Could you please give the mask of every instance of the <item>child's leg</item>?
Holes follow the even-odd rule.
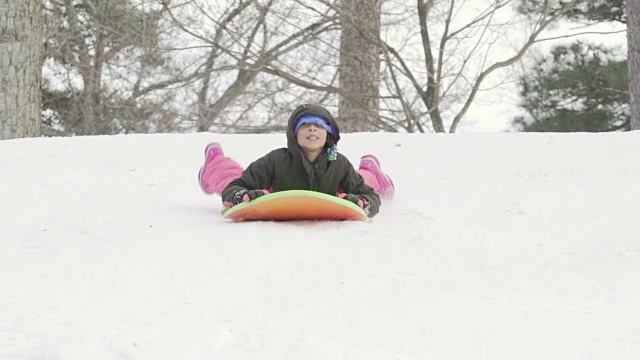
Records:
[[[378,182],[375,176],[369,171],[365,169],[360,168],[356,171],[363,177],[365,184],[366,184],[372,188],[378,194],[380,194],[380,187]]]
[[[230,182],[240,177],[244,168],[232,159],[225,157],[220,144],[213,143],[208,145],[205,151],[205,163],[200,170],[199,175],[199,182],[202,189],[205,193],[219,195]]]
[[[382,171],[378,159],[372,155],[366,155],[361,158],[358,171],[364,179],[366,184],[372,187],[377,194],[384,198],[391,199],[394,197],[395,191],[394,185],[390,177]]]

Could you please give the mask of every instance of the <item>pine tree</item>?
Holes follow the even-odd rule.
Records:
[[[548,56],[537,60],[532,71],[522,76],[520,80],[521,107],[526,111],[527,116],[514,118],[513,126],[520,131],[553,132],[577,132],[581,131],[594,132],[628,130],[630,125],[629,113],[628,73],[626,56],[620,55],[621,50],[577,41],[572,44],[555,47]],[[591,24],[601,22],[626,22],[623,0],[590,0],[580,2],[564,15],[568,20]],[[519,11],[526,12],[540,11],[541,2],[535,1],[523,0]],[[552,13],[555,9],[546,9]]]
[[[611,50],[601,46],[584,44],[579,41],[569,46],[559,46],[553,49],[551,56],[537,61],[534,72],[520,79],[522,101],[521,106],[529,116],[514,118],[514,126],[521,131],[550,132],[595,132],[625,130],[629,128],[629,107],[627,85],[628,73],[626,60],[616,60]]]

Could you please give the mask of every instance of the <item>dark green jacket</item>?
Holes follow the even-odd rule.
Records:
[[[339,153],[334,161],[329,161],[325,152],[311,165],[299,147],[293,131],[294,126],[299,117],[306,114],[320,115],[326,118],[330,123],[335,135],[327,134],[328,142],[326,146],[330,146],[340,140],[339,129],[332,115],[323,106],[306,104],[300,106],[293,111],[288,122],[287,135],[287,148],[281,148],[274,150],[250,164],[239,178],[231,182],[222,192],[222,201],[230,202],[236,192],[245,189],[251,190],[266,189],[272,192],[291,190],[310,190],[332,195],[336,195],[340,192],[357,195],[367,201],[370,205],[370,217],[379,212],[380,198],[371,187],[365,184],[363,179],[356,171],[353,166],[345,156]]]

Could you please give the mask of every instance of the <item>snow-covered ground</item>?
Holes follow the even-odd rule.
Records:
[[[640,359],[640,132],[607,134],[461,134],[455,135],[345,134],[339,149],[355,163],[365,153],[375,153],[397,185],[396,199],[384,203],[374,222],[232,223],[220,217],[220,197],[204,195],[197,185],[197,173],[203,159],[203,147],[210,141],[221,141],[227,154],[244,164],[285,143],[284,135],[178,134],[0,140],[0,359],[564,359]]]

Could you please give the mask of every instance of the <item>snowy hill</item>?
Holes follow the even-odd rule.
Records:
[[[237,135],[191,134],[0,140],[0,359],[541,359],[639,359],[640,350],[640,132],[607,134],[462,134],[456,135],[344,134],[339,149],[355,163],[365,153],[375,153],[396,184],[396,199],[382,204],[381,213],[370,222],[284,223],[231,223],[220,218],[220,198],[203,194],[196,182],[205,144],[211,141],[221,141],[227,154],[244,164],[285,143],[284,135]]]

